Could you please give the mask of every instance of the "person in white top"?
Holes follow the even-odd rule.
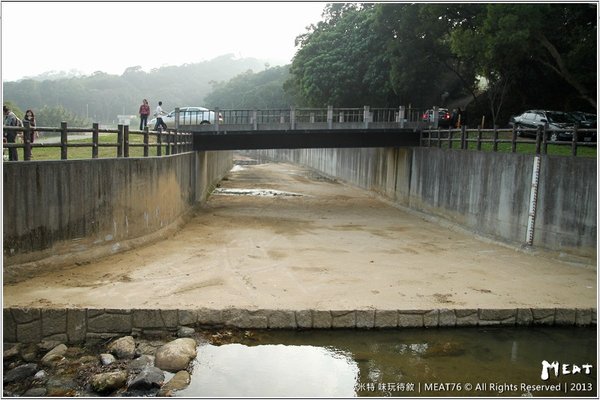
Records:
[[[156,118],[156,124],[154,130],[158,130],[159,126],[161,126],[163,130],[167,130],[167,126],[164,122],[162,118],[163,115],[166,115],[161,106],[162,106],[162,101],[159,101],[156,110],[154,114]]]

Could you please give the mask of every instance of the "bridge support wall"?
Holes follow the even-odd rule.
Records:
[[[164,157],[102,159],[4,163],[4,200],[3,204],[4,254],[4,276],[6,280],[24,279],[28,273],[67,264],[87,261],[96,257],[115,253],[142,243],[158,239],[175,231],[198,202],[205,201],[210,190],[233,166],[232,152],[191,152]]]
[[[532,185],[533,156],[524,154],[496,153],[426,148],[366,148],[362,149],[330,149],[266,150],[249,153],[259,157],[290,162],[306,166],[353,185],[372,191],[397,204],[458,225],[478,234],[518,246],[524,245],[527,240],[527,222],[529,215],[529,203]],[[550,156],[543,155],[541,165],[533,247],[553,251],[559,256],[595,264],[597,233],[596,163],[594,159]]]

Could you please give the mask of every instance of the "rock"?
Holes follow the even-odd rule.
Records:
[[[98,365],[98,356],[90,355],[84,355],[77,360],[77,364],[78,363],[82,365],[87,364],[93,364]]]
[[[189,384],[191,380],[190,374],[186,371],[179,371],[164,385],[161,388],[157,395],[159,397],[171,397],[173,391],[181,390],[186,388]]]
[[[95,392],[102,393],[111,392],[124,387],[127,381],[128,375],[127,371],[115,371],[113,372],[109,372],[97,374],[92,377],[90,383],[92,388]]]
[[[154,366],[155,358],[154,356],[144,355],[134,360],[129,363],[128,368],[130,371],[139,372],[146,367],[150,366],[150,367]]]
[[[33,363],[29,363],[17,367],[6,372],[4,374],[3,382],[6,384],[17,382],[25,379],[34,375],[38,370],[38,365]]]
[[[104,353],[99,356],[101,364],[104,366],[109,365],[115,362],[116,362],[116,358],[111,354]]]
[[[133,359],[135,355],[135,342],[132,336],[127,336],[118,339],[109,344],[108,349],[109,353],[113,354],[117,359]]]
[[[74,397],[77,392],[77,384],[74,380],[67,378],[63,378],[59,377],[57,378],[53,378],[48,381],[46,385],[47,392],[45,396],[52,397]]]
[[[155,388],[159,388],[163,385],[165,377],[163,371],[156,367],[152,366],[146,366],[132,379],[128,386],[128,391],[145,390],[149,390]]]
[[[192,337],[195,333],[195,330],[192,328],[184,326],[182,326],[178,329],[177,336],[180,338],[188,338]]]
[[[13,359],[18,357],[20,353],[20,344],[16,344],[16,345],[11,346],[7,349],[4,350],[3,355],[3,359],[4,361]]]
[[[443,343],[435,343],[429,347],[423,357],[429,357],[452,356],[459,356],[465,353],[466,351],[464,347],[457,343],[451,342],[447,342]]]
[[[39,350],[43,352],[48,352],[60,345],[62,342],[55,340],[42,340],[38,345]]]
[[[49,375],[46,371],[42,370],[39,370],[33,377],[33,383],[32,381],[33,386],[39,386],[46,385],[49,380]]]
[[[28,390],[21,396],[24,397],[45,397],[48,391],[44,388],[32,388]]]
[[[196,343],[194,339],[188,338],[179,338],[160,347],[156,352],[155,365],[160,369],[171,372],[176,372],[186,369],[191,361],[196,357]]]
[[[36,362],[38,359],[38,346],[35,344],[32,343],[21,346],[20,351],[21,358],[26,362],[29,363]]]
[[[52,366],[63,359],[65,354],[67,350],[67,346],[63,344],[59,344],[47,353],[41,360],[41,364],[45,366]]]

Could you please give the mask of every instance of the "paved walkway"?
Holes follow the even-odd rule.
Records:
[[[288,164],[262,164],[234,168],[217,193],[196,214],[182,230],[166,241],[18,283],[4,285],[4,307],[128,309],[216,309],[349,310],[513,309],[596,308],[597,275],[594,269],[569,265],[541,255],[534,256],[503,246],[479,240],[470,234],[437,225],[414,213],[408,213],[378,200],[370,193],[322,178],[308,170]],[[268,189],[249,193],[236,189]]]

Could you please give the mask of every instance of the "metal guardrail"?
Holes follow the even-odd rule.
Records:
[[[576,127],[572,129],[549,131],[546,126],[535,129],[498,129],[468,129],[464,126],[459,129],[430,129],[421,131],[421,146],[444,148],[450,149],[455,148],[464,150],[471,149],[482,151],[485,147],[489,150],[490,144],[492,152],[499,152],[499,145],[510,144],[510,152],[515,153],[518,145],[535,145],[535,154],[548,154],[548,146],[570,146],[572,156],[577,156],[579,147],[597,148],[597,129],[580,129]],[[571,140],[550,140],[553,133],[560,133],[571,136]],[[519,135],[523,136],[528,135],[531,139],[519,137]]]
[[[397,108],[371,108],[367,106],[360,108],[336,108],[331,105],[326,108],[301,108],[279,109],[246,109],[242,110],[234,109],[213,109],[215,114],[220,116],[219,120],[212,129],[218,131],[221,127],[226,130],[247,125],[258,131],[260,125],[286,125],[292,130],[296,129],[301,125],[313,125],[311,129],[320,127],[324,129],[347,128],[359,128],[380,127],[384,124],[396,126],[401,128],[422,127],[425,123],[420,119],[424,110],[408,108],[401,106]]]

